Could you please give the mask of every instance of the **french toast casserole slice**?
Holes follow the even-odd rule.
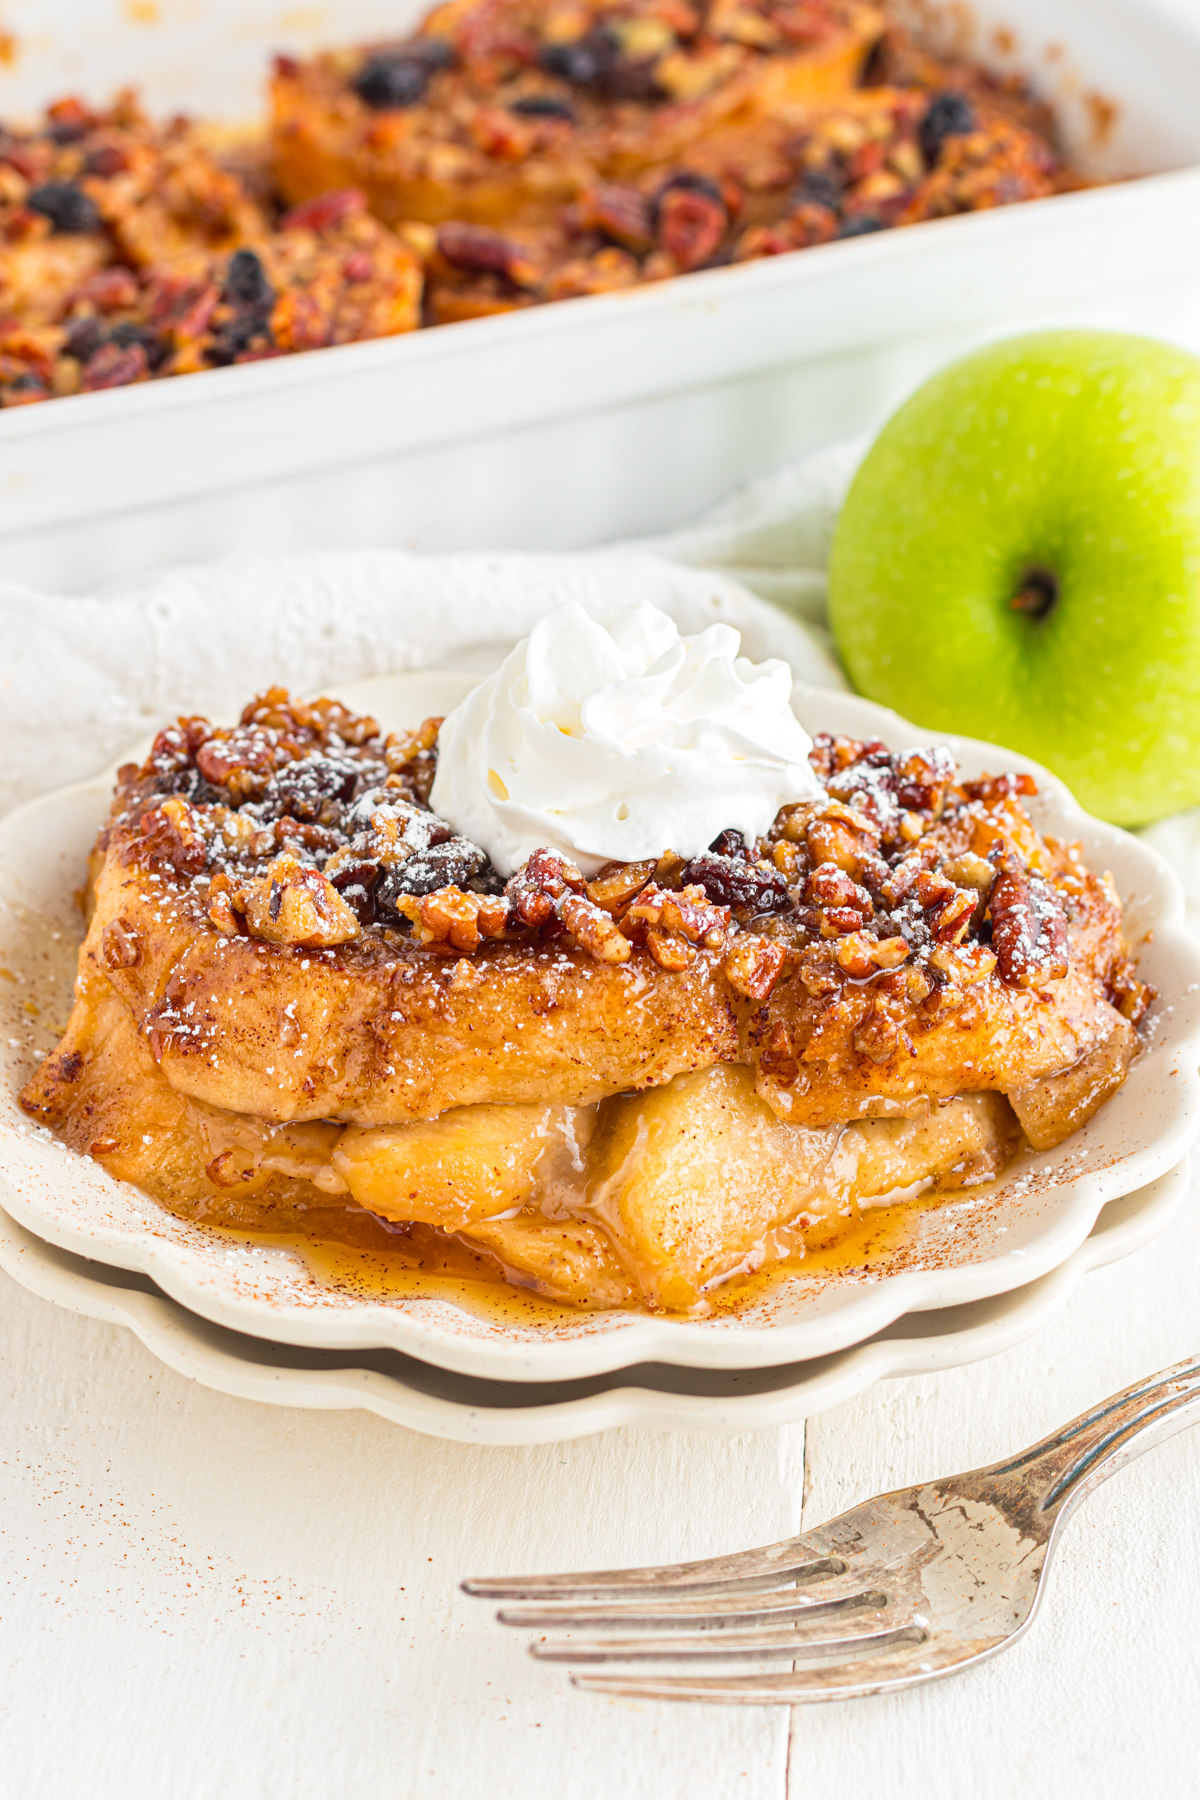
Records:
[[[761,840],[724,832],[705,854],[609,865],[589,881],[557,851],[539,850],[504,884],[482,851],[429,811],[439,720],[393,735],[329,699],[303,704],[276,688],[255,698],[232,729],[188,717],[161,731],[145,764],[124,766],[95,853],[74,1008],[63,1040],[21,1094],[26,1110],[109,1170],[195,1221],[337,1235],[339,1217],[365,1214],[424,1245],[463,1244],[491,1274],[579,1306],[640,1305],[685,1313],[706,1311],[731,1277],[786,1261],[850,1228],[865,1207],[992,1180],[1022,1144],[1049,1149],[1083,1124],[1126,1078],[1151,992],[1136,978],[1112,881],[1087,870],[1078,847],[1040,835],[1022,801],[1037,791],[1027,774],[962,780],[948,752],[818,737],[811,757],[825,796],[785,807]]]
[[[37,125],[0,128],[0,407],[20,406],[603,293],[937,218],[1036,199],[1084,184],[1058,150],[1053,116],[1022,83],[965,60],[932,57],[870,0],[447,0],[405,40],[276,61],[268,125],[249,138],[179,117],[157,124],[128,92],[103,107],[71,95],[52,104]]]

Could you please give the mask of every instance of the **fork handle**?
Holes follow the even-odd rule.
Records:
[[[1112,1474],[1160,1442],[1200,1422],[1200,1359],[1199,1355],[1136,1384],[1102,1402],[1018,1456],[983,1472],[987,1478],[1015,1477],[1024,1490],[1027,1501],[1037,1512],[1063,1515]]]

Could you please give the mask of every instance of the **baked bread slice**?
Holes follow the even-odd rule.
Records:
[[[560,854],[538,850],[506,885],[477,847],[428,810],[439,720],[392,736],[328,699],[305,705],[271,689],[230,730],[187,718],[161,732],[145,765],[124,767],[96,854],[76,1002],[64,1039],[23,1092],[22,1104],[78,1148],[192,1217],[300,1228],[341,1208],[471,1246],[512,1279],[571,1302],[695,1309],[736,1270],[802,1253],[805,1237],[885,1197],[991,1179],[1024,1140],[1045,1149],[1077,1129],[1126,1078],[1150,992],[1136,979],[1111,881],[1087,871],[1078,849],[1041,836],[1023,803],[1036,792],[1028,775],[961,781],[948,753],[820,737],[812,754],[826,797],[784,808],[767,837],[751,844],[726,831],[705,854],[607,866],[590,883]]]

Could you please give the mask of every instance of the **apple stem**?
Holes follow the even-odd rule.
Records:
[[[1041,566],[1035,566],[1027,569],[1022,577],[1022,586],[1010,602],[1010,608],[1039,620],[1046,618],[1054,607],[1059,596],[1059,583],[1053,572]]]

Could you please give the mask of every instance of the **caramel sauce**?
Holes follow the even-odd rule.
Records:
[[[204,1228],[235,1241],[267,1244],[295,1251],[315,1281],[375,1302],[408,1298],[445,1300],[494,1323],[554,1326],[579,1318],[586,1308],[541,1296],[491,1254],[417,1224],[405,1232],[389,1232],[371,1214],[333,1207],[308,1217],[305,1231],[200,1221]],[[733,1277],[708,1293],[708,1316],[729,1318],[778,1294],[785,1285],[831,1280],[879,1280],[892,1271],[899,1252],[912,1247],[928,1214],[953,1207],[965,1215],[984,1209],[996,1187],[990,1182],[968,1189],[933,1192],[895,1205],[875,1207],[834,1219],[807,1232],[802,1250],[755,1272]],[[625,1311],[644,1311],[635,1301]]]

